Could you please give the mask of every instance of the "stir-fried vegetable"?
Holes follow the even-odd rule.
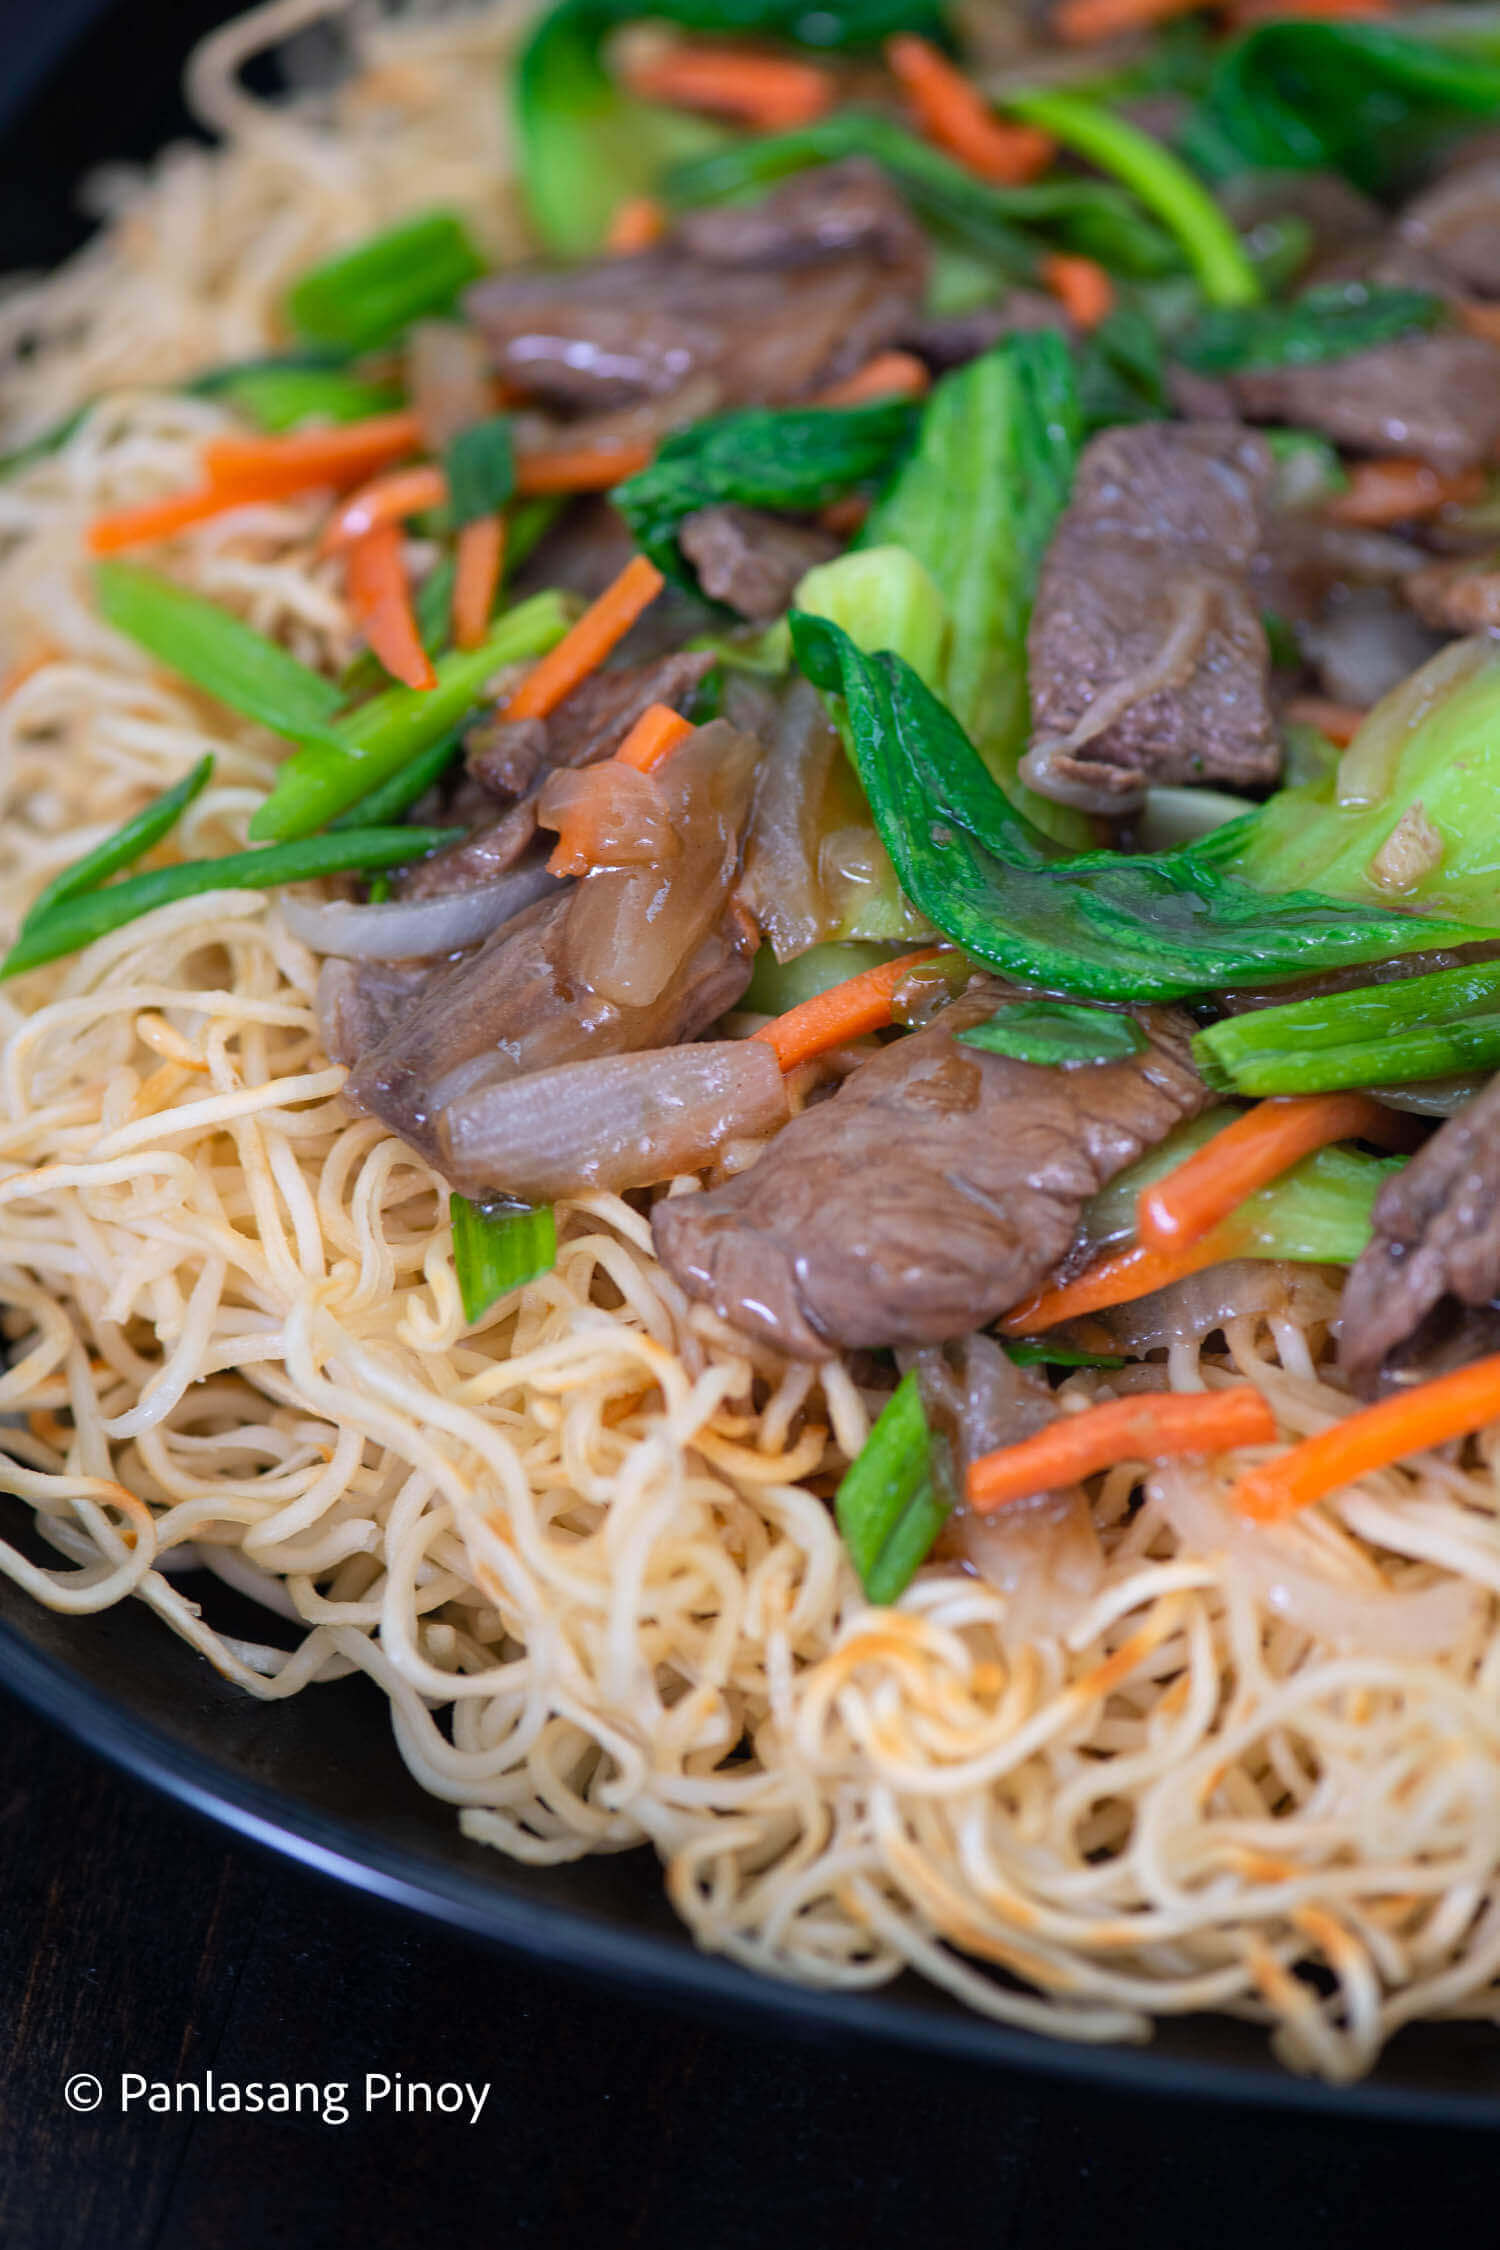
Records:
[[[214,759],[208,754],[180,781],[166,790],[96,847],[58,872],[36,896],[21,923],[23,936],[64,902],[93,891],[140,859],[170,832],[187,808],[201,792],[212,775]]]
[[[914,107],[927,135],[968,169],[984,179],[1009,185],[1029,180],[1047,169],[1056,151],[1044,133],[1000,121],[970,81],[941,52],[919,37],[908,34],[892,39],[885,48],[888,64]]]
[[[911,442],[920,410],[904,397],[846,408],[752,409],[700,421],[667,437],[651,465],[616,487],[612,498],[643,552],[675,583],[696,591],[696,579],[677,544],[677,532],[685,516],[727,501],[780,512],[812,513],[854,489],[872,489],[882,483]]]
[[[550,592],[535,596],[503,616],[478,650],[451,654],[437,662],[435,687],[424,692],[394,686],[342,718],[327,740],[311,741],[282,765],[270,796],[253,817],[249,831],[256,840],[283,840],[309,836],[408,766],[409,762],[446,737],[471,709],[486,681],[504,665],[543,653],[563,637],[570,616],[566,597]]]
[[[511,500],[516,484],[516,470],[510,418],[501,414],[459,431],[449,444],[444,455],[448,503],[454,521],[459,527],[503,508]]]
[[[464,724],[448,732],[328,824],[331,831],[392,825],[399,820],[447,770],[462,751]]]
[[[1269,1406],[1252,1384],[1241,1384],[1205,1393],[1181,1395],[1161,1393],[1115,1399],[1056,1420],[1026,1439],[982,1457],[969,1471],[967,1495],[971,1506],[981,1514],[1041,1492],[1063,1488],[1124,1461],[1150,1462],[1274,1443],[1277,1425]]]
[[[1402,1145],[1408,1123],[1366,1096],[1355,1094],[1263,1102],[1234,1120],[1166,1176],[1143,1190],[1136,1209],[1139,1240],[1149,1248],[1167,1251],[1199,1241],[1249,1197],[1319,1149],[1341,1140],[1368,1139],[1385,1146]]]
[[[511,695],[505,707],[506,718],[546,718],[612,651],[662,589],[662,575],[645,557],[638,555],[575,621]]]
[[[140,568],[108,561],[95,569],[95,594],[104,621],[142,646],[163,665],[243,715],[294,741],[331,742],[329,722],[341,703],[340,689],[217,604]]]
[[[1260,1522],[1279,1523],[1319,1499],[1337,1492],[1364,1476],[1478,1430],[1500,1415],[1500,1356],[1496,1354],[1356,1411],[1244,1474],[1234,1490],[1233,1503],[1243,1513]]]
[[[860,1453],[840,1483],[835,1502],[836,1520],[868,1601],[884,1605],[896,1601],[930,1551],[950,1510],[938,1487],[937,1444],[928,1429],[915,1370],[904,1377],[882,1411]]]
[[[1086,1066],[1125,1058],[1144,1049],[1145,1037],[1132,1016],[1052,1001],[1020,1001],[1000,1008],[988,1021],[958,1034],[959,1043],[1038,1065],[1063,1067]]]
[[[455,1269],[466,1321],[473,1326],[495,1302],[552,1269],[558,1252],[554,1209],[479,1204],[456,1194],[449,1199]]]
[[[417,319],[448,310],[464,288],[484,271],[484,261],[461,217],[448,210],[434,210],[404,220],[303,273],[287,295],[286,312],[293,328],[305,337],[360,353],[389,341]]]
[[[1459,926],[1296,890],[1270,898],[1224,868],[1222,855],[1244,825],[1238,821],[1185,849],[1133,858],[1106,852],[1069,860],[1049,857],[1042,838],[1011,808],[951,715],[899,655],[865,655],[835,624],[798,613],[791,618],[794,646],[802,671],[827,694],[842,698],[851,747],[881,835],[910,900],[962,949],[1023,982],[1091,999],[1167,999],[1378,959],[1473,937]]]
[[[206,860],[182,862],[68,897],[27,923],[0,968],[1,979],[68,955],[165,904],[226,889],[266,889],[356,870],[374,870],[406,864],[461,837],[463,830],[400,827],[352,830]]]
[[[754,1038],[771,1046],[784,1071],[853,1039],[890,1026],[892,1019],[892,999],[900,983],[916,968],[933,959],[933,948],[883,961],[861,971],[844,982],[810,996],[753,1034]]]
[[[1197,372],[1214,375],[1254,368],[1331,362],[1433,326],[1445,315],[1443,300],[1427,291],[1341,283],[1315,286],[1289,302],[1212,308],[1175,344],[1176,355]]]
[[[1408,1082],[1500,1067],[1500,963],[1487,961],[1232,1016],[1200,1033],[1194,1041],[1195,1060],[1210,1085],[1255,1096],[1298,1094]]]
[[[353,424],[397,410],[403,401],[399,384],[367,380],[338,365],[324,367],[268,364],[248,367],[224,381],[214,394],[269,433],[289,432],[305,422]]]

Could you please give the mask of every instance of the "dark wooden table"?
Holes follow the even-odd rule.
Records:
[[[1299,2250],[1375,2241],[1500,2240],[1495,2154],[1487,2136],[1132,2101],[1094,2090],[940,2066],[898,2051],[803,2046],[657,2009],[470,1946],[258,1854],[112,1772],[12,1703],[0,1699],[0,2245],[5,2250],[309,2250],[332,2242],[395,2250],[440,2238],[561,2246],[701,2245],[703,2250],[790,2250],[848,2241],[873,2249],[979,2243],[1015,2250],[1224,2250],[1241,2241]],[[117,2099],[124,2071],[158,2081],[350,2083],[350,2117],[160,2114]],[[360,2112],[364,2074],[491,2086],[481,2118]],[[74,2073],[94,2073],[106,2089],[96,2112],[70,2112],[63,2089]]]

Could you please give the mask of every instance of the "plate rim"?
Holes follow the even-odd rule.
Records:
[[[1355,2119],[1493,2129],[1500,2121],[1500,2096],[1365,2080],[1343,2085],[1295,2075],[1268,2055],[1264,2064],[1188,2059],[1129,2042],[1074,2043],[967,2011],[928,2012],[882,2006],[883,1987],[848,1993],[785,1981],[697,1947],[688,1928],[658,1933],[615,1925],[582,1909],[485,1884],[477,1874],[418,1855],[338,1814],[327,1814],[240,1769],[233,1760],[182,1742],[36,1644],[10,1619],[0,1616],[0,1684],[43,1720],[136,1781],[172,1799],[198,1817],[330,1883],[341,1883],[385,1905],[573,1978],[589,1978],[680,2006],[730,2011],[744,2029],[833,2043],[854,2040],[1159,2100],[1164,2097]]]

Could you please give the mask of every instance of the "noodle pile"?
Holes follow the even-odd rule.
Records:
[[[0,994],[0,1295],[12,1348],[0,1408],[19,1418],[5,1475],[60,1558],[46,1571],[4,1546],[0,1566],[51,1608],[87,1613],[135,1593],[247,1693],[276,1699],[360,1669],[385,1692],[402,1756],[469,1834],[533,1863],[650,1843],[697,1942],[779,1976],[871,1987],[909,1966],[996,2018],[1088,2041],[1146,2037],[1153,2016],[1215,2007],[1255,2017],[1292,2068],[1350,2079],[1413,2017],[1500,2015],[1500,1532],[1495,1465],[1384,1471],[1289,1529],[1255,1534],[1230,1517],[1208,1471],[1178,1469],[1138,1497],[1128,1468],[1104,1478],[1092,1510],[1101,1550],[1083,1577],[1009,1594],[951,1560],[925,1568],[894,1611],[865,1606],[824,1496],[866,1434],[871,1406],[846,1371],[783,1363],[689,1306],[654,1259],[642,1212],[602,1193],[561,1206],[558,1265],[465,1331],[440,1180],[376,1122],[350,1114],[317,1037],[314,960],[261,895],[225,891],[163,908]],[[0,486],[0,638],[13,683],[1,709],[0,919],[7,939],[40,884],[212,749],[216,775],[183,823],[185,856],[238,848],[279,754],[274,739],[158,675],[90,611],[80,531],[92,514],[187,485],[221,408],[139,387],[273,343],[276,293],[306,261],[421,202],[460,204],[498,256],[516,248],[494,78],[518,14],[354,21],[355,72],[339,91],[271,111],[232,86],[235,57],[329,13],[327,0],[286,0],[201,51],[193,85],[225,148],[168,155],[149,179],[107,184],[111,226],[70,268],[0,306],[6,408],[17,437],[66,405],[109,391],[61,451]],[[189,534],[171,553],[172,573],[328,668],[352,646],[335,574],[312,558],[315,503],[269,505]],[[1294,1436],[1324,1427],[1342,1399],[1318,1374],[1337,1297],[1316,1273],[1226,1323],[1227,1353],[1178,1340],[1167,1363],[1116,1378],[1196,1388],[1249,1376]],[[293,1650],[222,1638],[197,1611],[195,1562],[302,1627]],[[1110,1377],[1076,1372],[1064,1398],[1103,1396]]]

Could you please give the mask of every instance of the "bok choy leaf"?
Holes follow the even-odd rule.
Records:
[[[1427,291],[1343,283],[1313,286],[1291,302],[1211,309],[1175,345],[1176,356],[1197,373],[1219,375],[1257,368],[1320,363],[1337,360],[1435,325],[1446,314],[1442,300]]]

